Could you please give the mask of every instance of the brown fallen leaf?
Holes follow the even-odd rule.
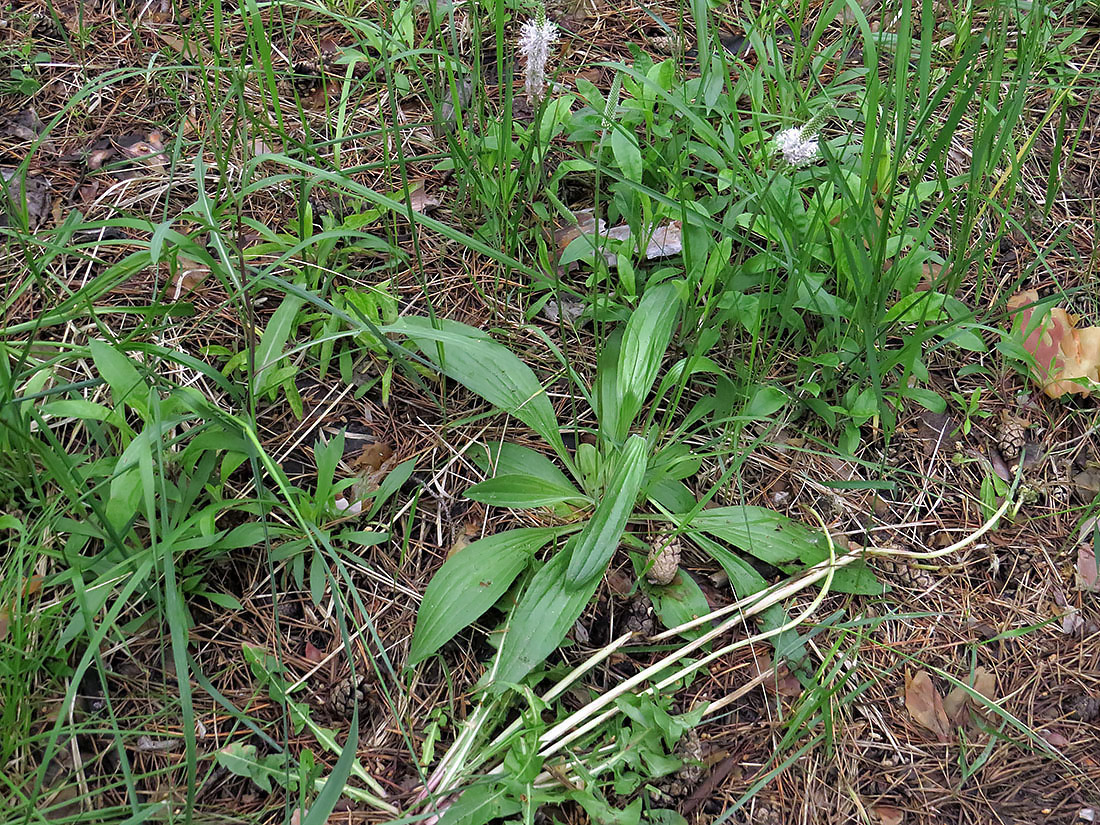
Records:
[[[886,805],[875,805],[870,807],[870,811],[881,825],[901,825],[904,821],[904,811],[897,807]]]
[[[167,167],[168,160],[161,132],[154,130],[146,134],[136,133],[115,137],[105,137],[95,142],[88,150],[85,160],[88,169],[94,171],[110,165],[109,171],[116,179],[125,180],[136,177],[144,172],[161,172]]]
[[[0,122],[0,136],[10,136],[25,141],[33,141],[42,131],[44,125],[37,115],[36,110],[31,106]]]
[[[926,671],[920,670],[911,679],[909,672],[906,673],[905,696],[905,705],[913,720],[934,734],[941,743],[950,741],[950,724],[940,696],[933,685],[931,679]]]
[[[1076,327],[1079,317],[1070,314],[1060,307],[1054,307],[1036,324],[1033,317],[1039,297],[1037,291],[1029,290],[1012,297],[1008,302],[1012,330],[1023,337],[1023,346],[1036,360],[1031,377],[1043,390],[1048,397],[1056,398],[1066,394],[1079,394],[1086,397],[1100,385],[1100,326]]]
[[[50,180],[44,176],[19,175],[17,168],[0,168],[0,226],[7,226],[13,223],[12,217],[16,217],[25,209],[29,229],[33,231],[41,225],[50,211],[51,195],[52,186]],[[21,225],[21,219],[17,218],[14,222],[16,226]],[[3,197],[5,190],[7,197]]]
[[[202,263],[198,262],[179,254],[177,258],[177,269],[172,282],[171,295],[171,301],[178,301],[185,296],[196,291],[210,273],[209,267]]]
[[[594,236],[589,239],[593,245],[598,247],[602,245],[598,238],[627,241],[633,237],[628,225],[622,224],[609,228],[603,220],[595,218],[592,209],[578,211],[573,214],[577,224],[561,227],[555,231],[554,240],[559,259],[572,242],[582,236]],[[652,260],[679,254],[683,249],[681,220],[663,222],[646,234],[647,241],[644,254],[646,260]],[[606,251],[603,254],[608,266],[613,268],[617,266],[617,253]],[[569,272],[578,264],[574,261],[568,264],[563,274]]]
[[[763,674],[768,674],[763,682],[763,686],[776,694],[793,698],[801,696],[803,689],[802,685],[797,678],[790,672],[789,668],[785,663],[781,663],[777,668],[773,666],[773,662],[769,654],[765,652],[758,652],[749,666],[748,670],[750,678],[755,678]]]
[[[409,182],[410,186],[409,199],[413,211],[424,214],[440,207],[441,203],[436,197],[428,195],[426,191],[426,179],[417,179]]]
[[[1078,557],[1076,567],[1077,585],[1080,590],[1091,592],[1100,592],[1100,575],[1097,564],[1095,550],[1091,543],[1081,543],[1078,547]]]
[[[325,657],[325,653],[307,640],[305,645],[304,654],[304,658],[308,661],[314,664],[320,663]]]
[[[955,725],[965,724],[969,718],[967,712],[968,707],[974,707],[976,711],[981,712],[984,708],[976,704],[968,691],[961,687],[955,686],[943,701],[943,709],[948,719]],[[979,666],[974,670],[972,687],[978,693],[990,701],[996,701],[996,675]]]
[[[397,459],[391,446],[384,443],[372,443],[364,446],[358,455],[349,462],[355,474],[356,480],[349,491],[349,500],[357,502],[374,492],[397,463]]]
[[[1050,729],[1039,730],[1039,735],[1049,744],[1055,748],[1065,748],[1070,744],[1070,740],[1061,733],[1056,730]]]

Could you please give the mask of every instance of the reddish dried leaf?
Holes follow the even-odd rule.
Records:
[[[970,699],[969,694],[961,687],[954,687],[943,700],[943,708],[948,720],[954,725],[959,725],[964,724],[968,717],[966,712],[969,705]]]
[[[1091,542],[1084,542],[1078,545],[1078,557],[1076,566],[1077,582],[1078,588],[1085,591],[1094,592],[1100,591],[1100,576],[1097,565],[1095,551]]]
[[[949,731],[950,731],[949,721],[945,712],[942,699],[936,690],[927,672],[921,670],[911,679],[907,671],[905,690],[905,705],[913,720],[934,734],[940,742],[950,741]]]
[[[1066,394],[1079,394],[1086,398],[1100,383],[1100,326],[1077,328],[1077,317],[1058,307],[1051,308],[1037,325],[1034,321],[1035,304],[1038,300],[1038,291],[1030,290],[1018,294],[1008,301],[1013,330],[1024,337],[1023,346],[1037,360],[1032,377],[1049,397],[1056,398]]]
[[[871,806],[870,810],[873,815],[881,825],[901,825],[904,821],[904,811],[897,807],[886,805]]]
[[[1058,731],[1051,729],[1039,731],[1040,736],[1049,744],[1053,747],[1058,748],[1064,748],[1070,744],[1070,740]]]
[[[304,658],[311,663],[316,664],[324,660],[325,656],[324,652],[307,640],[305,645]]]

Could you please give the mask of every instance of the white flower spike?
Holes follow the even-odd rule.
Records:
[[[819,153],[819,145],[816,135],[808,132],[807,127],[794,127],[778,133],[775,138],[776,147],[778,152],[786,162],[793,166],[798,167],[809,164],[817,158]]]
[[[526,60],[525,84],[527,96],[532,104],[538,103],[545,94],[547,65],[550,47],[557,39],[557,25],[546,19],[544,10],[540,9],[537,18],[529,21],[521,27],[519,46],[520,52]]]

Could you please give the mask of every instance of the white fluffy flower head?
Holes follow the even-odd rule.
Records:
[[[544,12],[540,10],[538,17],[522,25],[519,40],[519,49],[526,61],[525,86],[528,97],[533,104],[542,99],[546,88],[546,80],[547,64],[551,45],[557,41],[557,25],[546,19]]]
[[[776,135],[775,140],[777,151],[787,163],[797,167],[806,165],[816,159],[819,153],[819,145],[816,135],[807,132],[806,127],[795,127],[782,131]]]

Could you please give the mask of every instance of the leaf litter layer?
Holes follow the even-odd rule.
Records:
[[[52,441],[19,440],[28,420],[8,419],[9,445],[28,454],[4,467],[8,520],[4,633],[29,688],[12,688],[6,705],[15,723],[3,749],[13,801],[57,818],[166,802],[256,819],[304,800],[320,811],[326,775],[354,776],[335,806],[349,817],[387,819],[366,776],[381,782],[388,803],[405,809],[474,707],[471,691],[494,654],[491,630],[504,611],[457,635],[414,674],[403,673],[418,600],[446,556],[479,537],[571,519],[471,503],[463,495],[486,471],[471,455],[476,445],[542,440],[414,358],[398,370],[382,328],[400,316],[434,315],[491,330],[545,382],[556,418],[573,426],[571,454],[599,424],[576,396],[549,341],[590,386],[613,312],[578,328],[542,320],[529,280],[541,234],[481,220],[484,202],[501,196],[437,165],[457,149],[431,100],[438,80],[397,62],[400,45],[319,10],[230,9],[215,40],[188,8],[80,5],[44,14],[20,9],[5,32],[11,63],[3,163],[30,169],[15,215],[4,252],[6,393],[101,406],[40,411]],[[689,491],[725,507],[760,506],[810,524],[821,513],[835,542],[933,552],[978,529],[1020,475],[1018,510],[963,555],[926,563],[870,562],[892,589],[887,600],[831,595],[804,631],[809,652],[798,681],[765,643],[734,650],[677,693],[676,708],[630,707],[639,731],[674,729],[663,717],[722,699],[721,711],[702,725],[695,788],[637,791],[604,802],[629,809],[632,798],[706,820],[733,806],[750,821],[937,821],[1077,816],[1095,795],[1095,603],[1077,584],[1081,517],[1096,494],[1089,474],[1098,462],[1088,405],[1049,405],[997,357],[932,345],[923,387],[949,402],[943,413],[903,404],[892,428],[861,421],[854,450],[837,449],[837,431],[761,401],[764,420],[722,435],[693,433],[685,442],[704,459]],[[1086,32],[1049,62],[1077,73],[1029,94],[1020,129],[1035,132],[1040,151],[1026,154],[1006,233],[984,262],[963,260],[950,228],[933,227],[932,248],[967,271],[987,264],[992,277],[961,278],[953,296],[972,309],[999,308],[1020,288],[1067,292],[1074,312],[1094,319],[1092,215],[1079,187],[1092,176],[1095,21],[1083,16],[1066,25]],[[147,463],[172,487],[192,473],[219,491],[198,545],[173,547],[160,537],[153,517],[127,524],[135,471],[113,461],[158,415],[133,386],[197,389],[210,406],[250,421],[260,451],[250,450],[246,427],[209,428],[209,439],[239,460],[161,457]],[[549,11],[572,35],[559,54],[562,83],[592,82],[608,98],[621,88],[601,59],[632,62],[630,47],[679,30],[680,10],[615,9],[580,6]],[[575,665],[633,621],[657,630],[634,586],[639,573],[620,552],[552,665]],[[484,128],[500,105],[499,63],[474,56],[471,43],[494,34],[496,20],[456,6],[439,33],[485,83],[486,111],[465,112]],[[614,653],[560,702],[575,711],[661,657],[646,647]],[[679,565],[714,609],[734,601],[729,569],[690,541]],[[327,509],[341,478],[367,497],[409,460],[416,468],[364,524]],[[750,67],[806,53],[787,22],[755,12]],[[480,244],[379,207],[402,202],[405,182],[423,177],[440,205],[429,216]],[[991,672],[1004,715],[974,697],[943,726],[935,704],[976,679]],[[780,386],[798,374],[804,339],[785,328],[774,342],[766,377]],[[731,375],[758,355],[749,329],[732,327],[715,361]],[[345,730],[358,700],[358,770],[327,749],[317,726]],[[386,32],[432,33],[411,6],[361,15]],[[966,173],[975,126],[965,113],[946,154],[945,175]],[[693,385],[658,412],[674,428],[694,404],[730,401]],[[560,801],[543,814],[567,821],[598,815],[598,797]],[[90,339],[121,341],[137,378],[89,348]],[[253,529],[280,497],[319,508],[296,521],[283,508],[267,529]],[[1002,411],[1026,421],[1023,447],[1011,457],[1001,433]],[[302,347],[344,329],[325,316],[359,321],[352,346]],[[88,518],[133,536],[83,535],[58,518]],[[642,737],[650,774],[670,753],[684,769],[685,755]],[[320,286],[329,308],[294,297],[294,275]],[[183,484],[166,496],[182,524],[196,498]],[[339,250],[298,242],[339,223]],[[116,596],[88,603],[72,572]],[[1000,235],[996,213],[983,211],[975,236]],[[303,160],[321,176],[261,156],[270,151]],[[895,344],[922,318],[898,311]],[[568,181],[607,201],[607,181]],[[578,278],[560,300],[601,293]],[[150,546],[160,552],[133,556],[144,580],[117,557]],[[1051,188],[1048,168],[1067,168],[1068,189]],[[352,46],[368,59],[352,65],[332,58]],[[315,549],[332,535],[343,550],[329,555]],[[532,211],[519,225],[545,228],[544,216]],[[116,584],[119,574],[141,584],[140,595]],[[557,146],[546,166],[576,159]],[[618,295],[631,295],[618,255]],[[1060,130],[1045,152],[1051,110]],[[370,524],[390,526],[392,537],[379,542]],[[770,582],[784,571],[752,561]],[[872,9],[868,28],[891,30]],[[633,156],[620,136],[615,161]],[[808,595],[785,606],[796,617]]]

